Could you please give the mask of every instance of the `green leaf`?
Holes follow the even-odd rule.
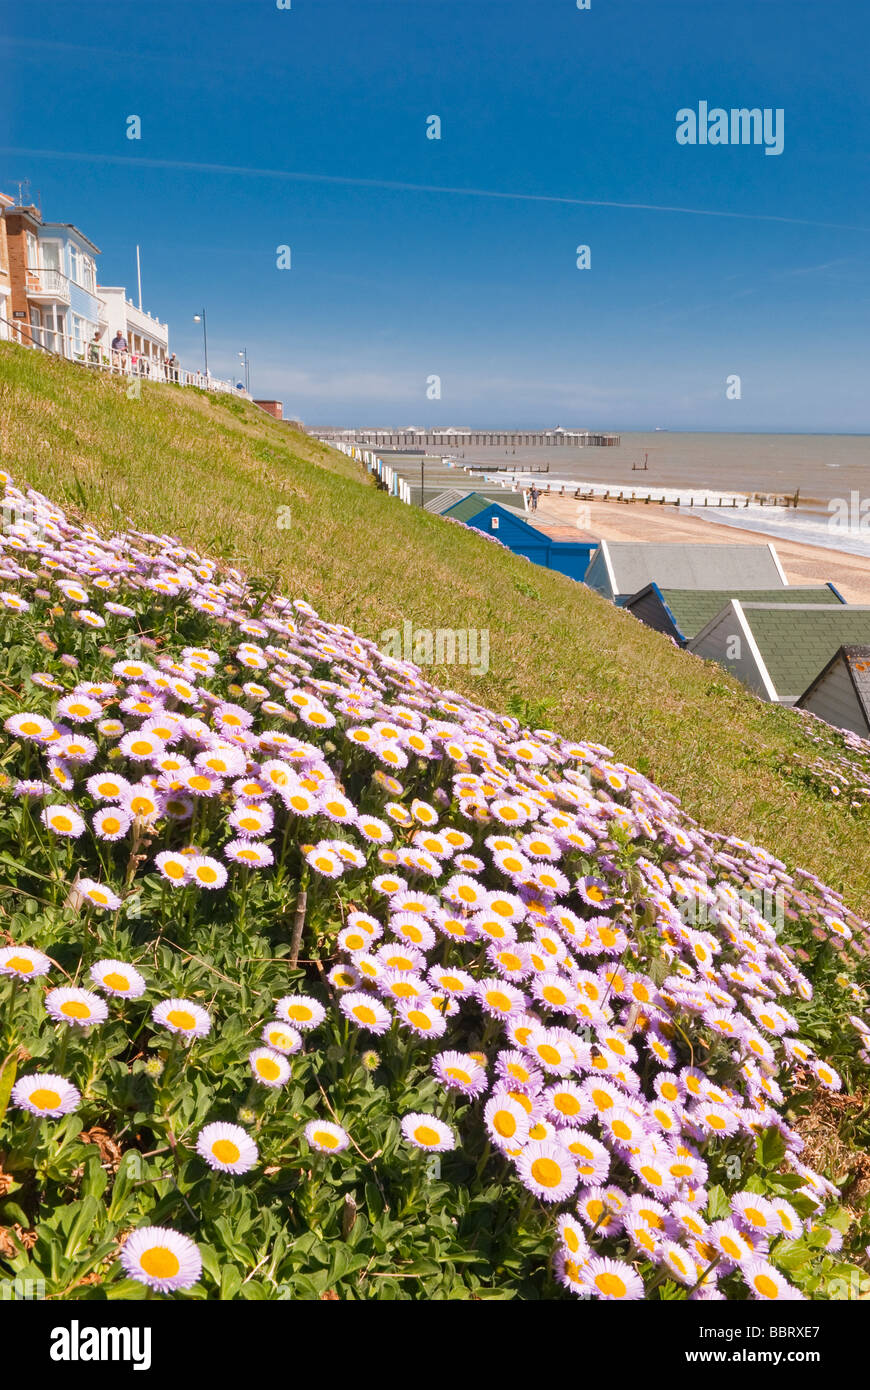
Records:
[[[220,1301],[232,1301],[238,1293],[242,1283],[241,1271],[235,1266],[228,1264],[223,1268],[220,1284]]]
[[[144,1162],[140,1153],[136,1150],[128,1150],[122,1157],[114,1182],[108,1215],[110,1220],[118,1220],[127,1208],[130,1194],[134,1183],[141,1180],[144,1175]]]
[[[212,1246],[204,1244],[199,1244],[199,1250],[204,1270],[212,1279],[219,1287],[221,1283],[221,1265],[217,1254]]]
[[[102,1196],[108,1184],[108,1174],[101,1164],[99,1154],[95,1153],[91,1156],[86,1165],[85,1174],[82,1184],[81,1191],[83,1197],[92,1197],[96,1199]]]
[[[400,1267],[396,1272],[406,1276],[412,1276],[424,1277],[433,1275],[437,1275],[441,1273],[441,1266],[431,1260],[422,1259]]]
[[[87,1196],[80,1203],[75,1204],[79,1209],[72,1224],[64,1253],[65,1259],[69,1260],[75,1257],[80,1247],[85,1241],[96,1225],[98,1216],[102,1210],[101,1205],[95,1196]]]
[[[783,1162],[786,1151],[785,1139],[777,1128],[772,1127],[762,1132],[759,1136],[756,1143],[756,1161],[761,1168],[766,1170],[775,1169]]]
[[[6,1057],[0,1070],[0,1131],[2,1128],[12,1089],[17,1074],[18,1054],[15,1052]]]

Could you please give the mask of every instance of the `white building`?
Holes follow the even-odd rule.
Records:
[[[127,342],[129,353],[160,370],[154,373],[163,376],[163,365],[169,355],[169,326],[135,305],[132,300],[127,299],[124,288],[99,286],[97,291],[103,306],[101,320],[104,324],[103,337],[104,348],[109,349],[113,340],[119,332]]]

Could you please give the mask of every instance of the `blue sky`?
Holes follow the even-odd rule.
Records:
[[[201,362],[201,336],[191,317],[204,304],[208,312],[210,365],[220,375],[238,375],[238,349],[248,348],[255,395],[278,397],[307,423],[475,425],[866,432],[870,429],[867,353],[870,228],[866,70],[870,20],[863,0],[594,0],[585,12],[572,0],[297,0],[281,11],[274,0],[32,0],[3,10],[7,87],[32,98],[5,102],[0,125],[0,187],[15,194],[17,179],[29,178],[47,219],[74,222],[101,247],[100,281],[135,288],[135,244],[141,244],[144,307],[169,321],[173,346],[187,365]],[[711,106],[784,109],[784,151],[771,157],[760,146],[678,146],[675,114],[704,100]],[[726,377],[740,375],[741,400],[726,400]],[[575,247],[591,247],[591,269],[577,270]],[[292,269],[276,269],[279,245],[292,247]],[[125,138],[130,114],[141,117],[142,140]],[[425,138],[429,115],[442,119],[441,140]],[[427,399],[427,379],[441,378],[441,400]]]

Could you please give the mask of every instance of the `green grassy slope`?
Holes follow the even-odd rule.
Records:
[[[681,798],[687,811],[707,826],[759,842],[788,862],[813,869],[865,914],[870,908],[870,844],[865,821],[800,771],[820,753],[794,714],[761,703],[715,666],[701,663],[575,583],[511,555],[466,531],[379,492],[352,461],[237,400],[144,383],[140,399],[129,400],[124,385],[4,343],[0,347],[0,446],[3,465],[16,478],[105,527],[125,523],[176,535],[312,603],[322,615],[376,639],[408,618],[416,627],[490,630],[490,672],[476,678],[462,664],[434,670],[433,678],[496,709],[511,708],[531,723],[602,743]]]

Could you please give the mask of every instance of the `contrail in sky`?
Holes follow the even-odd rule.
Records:
[[[812,227],[864,233],[870,232],[867,227],[758,213],[745,213],[678,206],[578,198],[565,196],[434,185],[273,169],[143,157],[32,149],[16,147],[0,147],[0,154],[32,158],[56,159],[81,163],[104,164],[252,177],[408,192],[426,193],[573,206],[609,208],[633,211],[667,213]]]

